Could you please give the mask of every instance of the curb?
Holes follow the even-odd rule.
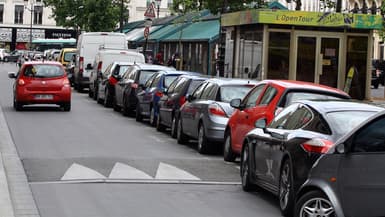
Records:
[[[0,179],[0,217],[40,217],[37,207],[35,203],[29,183],[14,143],[1,107],[0,108]]]

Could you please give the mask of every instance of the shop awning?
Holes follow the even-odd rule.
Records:
[[[169,36],[173,34],[179,30],[183,27],[187,25],[185,24],[170,24],[161,28],[156,31],[152,32],[150,30],[150,35],[148,39],[148,41],[160,41],[160,40]],[[145,39],[143,38],[139,41],[144,41]]]
[[[127,23],[127,24],[123,26],[123,33],[126,33],[134,29],[140,25],[142,25],[144,22],[144,20],[139,20],[141,21],[130,22],[132,23]]]
[[[210,42],[218,38],[220,29],[220,24],[218,19],[214,20],[212,20],[196,22],[183,28],[181,41],[206,41]],[[162,39],[161,41],[179,41],[181,30],[178,30],[178,31]]]
[[[138,27],[140,28],[136,28],[127,33],[126,32],[126,37],[127,41],[131,42],[135,42],[143,38],[144,38],[144,31],[145,27]],[[163,26],[153,26],[151,27],[150,28],[150,33],[156,30]]]

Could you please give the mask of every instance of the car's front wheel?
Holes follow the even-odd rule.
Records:
[[[65,103],[60,107],[62,107],[64,111],[70,111],[71,109],[71,102],[67,102],[69,103]]]
[[[200,124],[198,131],[198,152],[202,154],[204,154],[208,153],[209,149],[208,144],[208,140],[205,133],[205,129],[203,124],[204,123]]]
[[[318,191],[311,191],[301,196],[296,205],[295,216],[296,217],[318,216],[323,217],[333,217],[335,216],[335,212],[331,202],[327,196],[322,192],[317,190]]]
[[[288,216],[293,213],[292,212],[294,198],[293,191],[293,181],[292,174],[291,165],[289,160],[285,160],[282,167],[280,175],[279,190],[279,197],[280,207],[281,211],[284,216]]]
[[[8,57],[4,57],[4,62],[9,62],[9,61]]]
[[[231,138],[231,133],[230,131],[226,131],[225,136],[225,138],[223,150],[224,160],[228,162],[234,162],[236,158],[236,156],[234,152],[232,151]]]
[[[23,108],[23,104],[17,101],[15,97],[14,96],[13,105],[14,109],[17,111],[21,111]]]
[[[182,126],[182,122],[180,118],[180,116],[177,120],[177,140],[178,144],[185,144],[187,142],[188,138],[186,135],[187,134],[184,134]]]
[[[249,191],[254,190],[255,186],[251,181],[250,166],[251,165],[250,156],[249,152],[250,152],[248,144],[245,144],[241,156],[241,164],[240,173],[241,177],[242,189],[245,191]]]

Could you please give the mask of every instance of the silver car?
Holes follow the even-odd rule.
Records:
[[[198,148],[199,153],[208,153],[214,146],[214,142],[223,142],[225,128],[229,118],[234,110],[229,103],[233,98],[243,98],[256,83],[248,80],[234,79],[222,79],[214,78],[205,81],[199,86],[195,90],[188,98],[188,101],[181,107],[178,122],[178,131],[177,135],[178,143],[183,143],[189,138],[198,139]]]

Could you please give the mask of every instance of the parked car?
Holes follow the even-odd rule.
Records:
[[[95,56],[97,52],[100,48],[121,49],[128,49],[128,47],[126,39],[126,35],[122,33],[104,32],[87,32],[81,34],[78,39],[77,44],[77,51],[76,62],[74,72],[74,88],[81,92],[85,87],[89,88],[89,77],[91,72],[93,68],[92,66]]]
[[[15,50],[11,52],[6,56],[4,58],[4,62],[17,62],[20,56],[21,56],[26,52],[23,50]]]
[[[266,127],[267,119],[263,117],[259,118],[256,123],[257,128],[248,133],[243,142],[244,144],[241,156],[241,177],[243,190],[248,191],[253,189],[256,184],[278,196],[281,211],[286,216],[292,216],[295,200],[295,196],[308,177],[310,170],[318,164],[317,159],[321,156],[330,152],[336,142],[341,138],[370,117],[385,109],[377,106],[356,102],[341,100],[305,100],[291,105],[278,114]],[[357,183],[358,191],[365,189],[359,182],[356,174],[364,175],[358,170],[354,173],[346,171],[358,164],[372,169],[374,165],[367,167],[365,160],[349,155],[349,166],[344,167],[346,175],[336,174],[324,178],[325,183],[330,183],[330,178],[333,177],[353,183]],[[336,154],[330,162],[323,167],[323,172],[328,173],[337,170],[342,155]],[[366,138],[366,142],[373,141],[367,145],[374,146],[379,137],[373,134],[360,136]],[[359,194],[354,195],[352,191],[349,198],[360,197]],[[384,139],[380,145],[385,152]],[[317,179],[326,175],[322,173],[318,173]],[[385,134],[381,130],[381,138],[385,138]],[[345,189],[340,189],[351,191],[351,185]],[[335,216],[322,214],[314,216]],[[333,186],[338,186],[343,184],[339,182]],[[377,131],[385,127],[378,126]],[[315,212],[309,209],[307,214]],[[329,192],[330,188],[322,188]],[[349,203],[349,199],[344,200],[344,202]],[[303,217],[312,215],[299,215]],[[314,209],[322,209],[315,206]],[[328,184],[332,188],[337,189]]]
[[[114,109],[115,111],[121,110],[123,114],[127,116],[127,115],[132,114],[135,110],[138,102],[137,95],[138,92],[142,91],[144,85],[151,76],[155,73],[159,71],[169,71],[174,69],[165,66],[146,64],[135,64],[127,69],[123,77],[115,86],[115,99],[113,103]]]
[[[89,96],[98,101],[98,103],[103,103],[102,99],[98,97],[98,85],[100,78],[108,65],[114,61],[122,61],[134,63],[144,63],[145,59],[143,54],[135,51],[136,50],[118,49],[100,49],[95,55],[91,73],[89,77]]]
[[[70,111],[71,107],[71,87],[64,68],[59,62],[49,62],[48,61],[42,62],[34,62],[25,62],[21,67],[19,73],[9,72],[8,76],[15,79],[13,93],[14,91],[13,104],[14,108],[18,111],[22,110],[24,105],[35,104],[58,104],[66,111]]]
[[[232,106],[237,109],[230,118],[225,131],[224,154],[224,161],[234,161],[241,151],[245,135],[255,127],[255,122],[262,117],[266,117],[268,124],[272,119],[278,113],[285,107],[296,101],[303,99],[350,99],[350,96],[341,90],[325,86],[307,82],[282,80],[266,80],[259,83],[244,99],[234,99],[231,103]]]
[[[177,77],[184,74],[191,74],[190,72],[176,71],[172,70],[170,71],[160,71],[152,75],[147,81],[144,85],[143,90],[137,93],[137,97],[138,101],[136,111],[136,120],[141,122],[144,117],[150,117],[150,124],[154,126],[156,125],[156,122],[159,111],[158,103],[164,92]]]
[[[159,101],[158,105],[159,107],[159,114],[157,117],[156,129],[159,131],[163,131],[167,127],[171,127],[171,136],[177,139],[177,126],[176,119],[179,115],[179,110],[181,106],[185,103],[189,95],[191,95],[194,90],[198,86],[204,81],[209,78],[195,75],[181,75],[174,81],[170,84],[169,88],[165,90],[163,95]]]
[[[5,57],[9,55],[9,54],[6,49],[2,48],[0,48],[0,61],[5,61]]]
[[[213,78],[206,81],[199,85],[191,95],[187,98],[187,102],[183,104],[180,110],[180,114],[177,118],[177,136],[178,143],[183,143],[189,138],[198,139],[198,143],[197,148],[199,153],[207,153],[214,148],[216,148],[216,142],[223,142],[225,129],[229,118],[234,110],[230,105],[230,101],[235,98],[242,98],[257,84],[249,80],[233,79],[223,79]]]
[[[76,55],[76,48],[62,48],[57,58],[58,60],[58,62],[63,63],[61,64],[65,67],[71,62],[73,55]]]
[[[97,87],[98,92],[97,94],[99,102],[104,103],[102,104],[106,107],[111,107],[115,96],[115,87],[116,83],[120,81],[122,78],[124,74],[130,66],[134,65],[134,63],[130,62],[117,62],[115,61],[110,64],[107,67],[101,75],[98,84],[98,89]]]

